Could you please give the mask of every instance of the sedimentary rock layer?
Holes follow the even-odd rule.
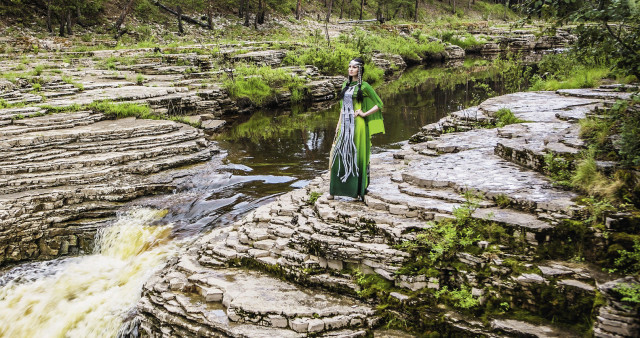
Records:
[[[368,273],[392,284],[387,302],[394,314],[418,327],[432,327],[437,322],[442,333],[499,336],[569,337],[582,334],[551,323],[542,324],[509,317],[511,309],[542,318],[555,318],[556,322],[575,323],[590,317],[596,303],[598,285],[607,281],[588,264],[565,261],[566,253],[580,248],[585,257],[602,248],[602,237],[596,229],[586,226],[580,244],[572,240],[571,220],[581,220],[584,206],[576,205],[574,193],[554,187],[551,181],[540,173],[539,157],[547,153],[570,156],[584,147],[577,137],[576,120],[604,102],[603,95],[595,96],[586,90],[559,93],[547,92],[520,93],[494,98],[428,126],[415,139],[423,142],[405,145],[399,150],[383,152],[372,156],[371,184],[365,203],[343,198],[328,199],[328,176],[318,177],[306,187],[281,196],[273,203],[258,208],[230,227],[216,230],[199,239],[188,253],[169,265],[147,284],[139,308],[143,328],[151,335],[203,332],[243,336],[230,328],[247,323],[272,329],[281,325],[279,334],[310,333],[330,336],[343,327],[375,328],[376,320],[344,320],[336,327],[336,316],[356,318],[364,312],[299,313],[275,303],[255,301],[259,311],[252,311],[250,303],[234,302],[233,292],[221,281],[225,275],[233,283],[239,271],[229,266],[243,266],[256,281],[267,277],[253,270],[268,272],[300,283],[355,296],[362,288],[355,280]],[[470,218],[491,224],[496,234],[476,243],[477,249],[457,252],[452,263],[426,273],[408,273],[406,269],[418,259],[396,245],[416,239],[416,232],[455,217],[455,211],[468,201],[461,192],[472,192],[483,196]],[[608,305],[600,309],[595,331],[599,337],[637,334],[637,316],[620,310],[620,305],[606,295],[610,287],[600,287]],[[500,299],[503,314],[489,315],[483,322],[463,315],[454,307],[438,305],[434,295],[446,286],[450,290],[466,290],[485,307]],[[500,128],[476,128],[493,123],[495,112],[505,107],[527,122]],[[271,291],[265,290],[263,283],[252,285],[240,281],[246,293],[257,299],[267,298]],[[205,309],[221,309],[228,320],[223,326]],[[443,133],[451,127],[469,130],[465,132]],[[180,301],[167,302],[183,294],[188,295]],[[624,323],[624,327],[616,329],[612,323]]]
[[[147,120],[132,118],[110,120],[100,113],[88,111],[42,115],[44,108],[1,109],[0,112],[0,143],[0,260],[0,264],[30,259],[43,259],[90,250],[96,231],[104,221],[114,214],[121,203],[143,195],[170,191],[172,187],[150,181],[147,176],[170,168],[206,160],[216,148],[210,145],[202,131],[189,126],[171,121]]]

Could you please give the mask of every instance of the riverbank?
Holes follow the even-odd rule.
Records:
[[[142,328],[152,335],[161,332],[214,335],[214,331],[240,337],[250,328],[252,335],[288,335],[363,336],[381,324],[417,333],[476,335],[580,336],[588,332],[603,337],[613,335],[632,336],[638,333],[638,308],[620,303],[620,295],[613,290],[618,283],[639,283],[631,277],[620,281],[619,275],[604,273],[598,265],[616,243],[612,234],[628,231],[615,225],[628,224],[623,215],[609,215],[606,231],[585,220],[589,215],[575,193],[554,187],[552,180],[538,172],[535,159],[549,152],[571,154],[583,148],[576,122],[609,102],[630,94],[606,89],[517,93],[493,98],[422,129],[424,142],[404,145],[401,149],[383,152],[372,157],[372,181],[365,203],[345,199],[327,200],[327,176],[319,177],[306,187],[281,196],[274,202],[254,210],[231,227],[215,230],[196,241],[187,254],[175,259],[146,284],[138,308]],[[263,279],[278,277],[290,282],[277,287],[302,291],[312,288],[316,297],[326,292],[352,295],[350,302],[357,300],[351,310],[331,307],[345,301],[331,298],[315,308],[306,296],[288,298],[286,303],[273,300],[278,279],[265,283]],[[528,121],[497,128],[476,128],[494,123],[497,111],[509,108],[517,118]],[[463,126],[469,131],[441,133],[453,125]],[[362,307],[370,304],[377,307],[361,319]],[[244,278],[249,274],[258,274],[254,280]],[[240,294],[232,280],[242,285]]]
[[[243,42],[232,44],[213,44],[176,47],[60,52],[24,49],[1,55],[0,69],[4,72],[0,81],[0,141],[8,156],[1,161],[5,168],[0,175],[0,196],[4,201],[0,215],[0,262],[16,262],[34,259],[48,259],[64,255],[90,252],[96,230],[114,216],[117,209],[122,203],[144,195],[172,191],[172,185],[149,182],[145,176],[179,166],[204,161],[218,148],[205,139],[205,134],[215,133],[229,121],[241,115],[263,109],[290,108],[294,105],[311,106],[331,102],[344,80],[344,76],[329,76],[332,65],[305,65],[303,56],[315,53],[309,45],[274,42]],[[378,74],[368,80],[379,82],[400,76],[409,64],[447,61],[461,63],[466,54],[462,48],[442,41],[432,41],[441,48],[432,51],[411,49],[426,37],[418,28],[406,26],[391,27],[398,38],[414,43],[410,49],[394,50],[400,54],[372,52],[369,73]],[[554,37],[538,36],[528,33],[488,29],[494,32],[494,38],[486,40],[476,52],[488,56],[508,50],[533,52],[539,49],[565,46],[572,39],[562,31]],[[199,131],[171,122],[152,121],[159,119],[172,120],[195,126]],[[21,231],[9,231],[19,223]],[[328,59],[343,64],[349,60]]]

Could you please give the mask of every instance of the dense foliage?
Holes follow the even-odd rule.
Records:
[[[569,23],[577,25],[574,33],[579,37],[574,49],[579,61],[592,60],[603,62],[610,62],[614,69],[624,75],[633,75],[636,79],[640,79],[640,5],[637,0],[567,0],[563,1],[551,0],[526,0],[522,8],[524,12],[531,18],[536,16],[551,19],[558,25]]]

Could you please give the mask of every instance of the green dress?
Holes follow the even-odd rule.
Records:
[[[377,105],[380,110],[364,118],[359,116],[355,118],[355,124],[352,136],[355,147],[355,161],[358,169],[346,176],[346,167],[342,156],[334,156],[337,141],[340,137],[341,126],[344,122],[342,117],[342,113],[344,109],[344,101],[341,101],[341,117],[339,121],[333,148],[330,157],[331,174],[330,185],[330,194],[332,195],[353,197],[364,196],[369,183],[369,165],[371,141],[371,135],[382,132],[384,134],[384,127],[382,117],[382,109],[383,105],[381,100],[370,85],[366,82],[363,82],[361,88],[363,95],[363,102],[358,102],[356,98],[357,94],[357,82],[352,82],[349,86],[354,86],[352,100],[353,110],[361,109],[364,113]],[[346,82],[342,87],[346,86]]]

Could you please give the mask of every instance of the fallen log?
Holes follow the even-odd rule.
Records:
[[[155,1],[154,4],[164,10],[176,16],[189,23],[194,24],[208,29],[212,28],[206,23],[200,22],[200,21],[189,17],[183,14],[182,15],[177,12],[169,7],[165,6],[158,1]]]
[[[382,18],[380,19],[374,19],[360,20],[342,21],[337,23],[341,24],[358,23],[362,23],[379,21],[380,23],[384,23],[386,19]]]

